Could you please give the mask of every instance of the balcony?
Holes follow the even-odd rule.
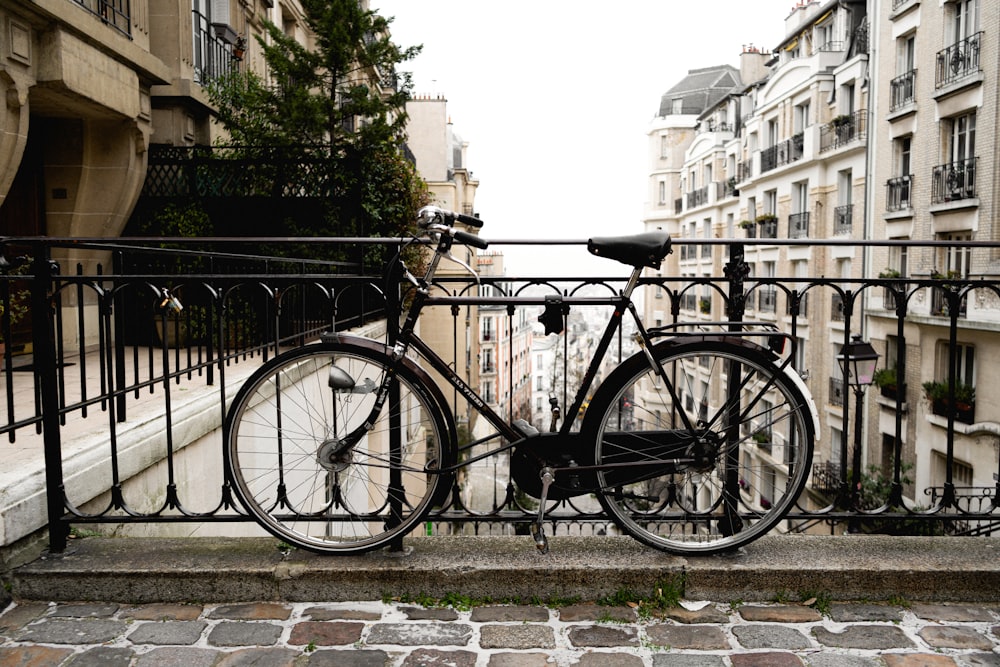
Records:
[[[789,238],[805,238],[809,236],[810,216],[809,211],[790,214],[788,224],[789,230],[788,232]]]
[[[786,165],[801,159],[803,155],[804,135],[800,132],[789,139],[761,151],[761,165],[760,169],[762,174],[778,167]]]
[[[709,186],[705,186],[691,191],[686,194],[686,208],[690,209],[704,205],[708,203]]]
[[[834,235],[848,235],[852,232],[853,226],[853,204],[847,204],[835,207],[834,212],[834,222],[833,231]]]
[[[845,114],[834,118],[820,129],[820,152],[836,149],[856,142],[861,143],[866,139],[867,121],[867,110],[862,109],[849,114]]]
[[[890,83],[890,111],[894,111],[914,103],[915,99],[915,84],[916,70],[914,69],[894,78]]]
[[[131,13],[129,0],[72,0],[78,5],[101,20],[106,25],[112,28],[125,37],[131,39]]]
[[[980,66],[980,49],[983,32],[979,32],[956,43],[938,52],[936,59],[936,68],[935,87],[940,88],[957,83],[981,71]]]
[[[977,157],[967,159],[936,166],[932,170],[932,181],[931,204],[940,204],[957,201],[974,199],[977,195],[976,188],[976,171]]]
[[[221,78],[238,69],[238,60],[233,57],[232,42],[222,38],[219,33],[206,17],[195,10],[192,14],[194,29],[193,47],[194,81],[203,85],[215,79]]]
[[[886,212],[895,212],[912,209],[911,196],[913,179],[913,175],[905,175],[889,179],[886,184]]]

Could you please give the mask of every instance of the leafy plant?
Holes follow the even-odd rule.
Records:
[[[878,274],[878,278],[887,279],[900,278],[901,274],[899,270],[888,268],[886,268]]]
[[[777,215],[773,213],[765,213],[757,216],[755,221],[759,224],[765,224],[772,223],[777,221]]]
[[[5,286],[6,290],[3,295],[8,298],[0,298],[0,318],[5,317],[10,327],[14,327],[18,323],[27,315],[30,309],[30,290],[23,288],[15,288],[16,281],[8,279]],[[13,267],[5,272],[5,276],[23,276],[27,274],[29,265],[24,263]],[[5,326],[0,326],[0,343],[4,342],[4,332]]]
[[[873,376],[873,383],[880,388],[891,387],[897,386],[897,368],[894,366],[876,370]]]
[[[949,394],[948,383],[945,381],[927,381],[922,384],[926,397],[932,401],[940,401],[949,399]],[[961,382],[956,382],[955,391],[955,400],[957,403],[972,404],[975,400],[975,387]]]
[[[249,72],[238,72],[213,80],[207,90],[237,156],[264,163],[277,147],[292,153],[305,146],[326,156],[307,175],[324,186],[323,214],[300,220],[284,219],[285,233],[296,236],[400,237],[412,231],[417,210],[429,201],[427,186],[404,155],[407,117],[405,109],[411,83],[409,75],[398,72],[396,66],[415,57],[422,47],[401,48],[388,39],[390,21],[355,0],[303,0],[304,22],[317,37],[314,48],[307,48],[270,21],[264,21],[267,37],[256,37],[270,74],[265,78]],[[382,246],[371,246],[363,260],[367,266],[382,268],[390,250]],[[307,246],[310,256],[319,256],[326,250]],[[380,73],[379,83],[358,72]]]

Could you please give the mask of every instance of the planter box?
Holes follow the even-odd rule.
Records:
[[[965,403],[959,402],[955,404],[955,420],[962,423],[971,424],[975,422],[975,403]],[[933,414],[948,418],[951,406],[947,399],[936,399],[932,401],[932,410]]]

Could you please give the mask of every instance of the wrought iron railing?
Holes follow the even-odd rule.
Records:
[[[193,31],[193,49],[194,79],[197,83],[206,84],[210,81],[224,76],[238,69],[238,60],[234,57],[231,45],[218,36],[208,18],[197,11],[192,11]]]
[[[913,175],[904,175],[888,179],[886,186],[886,208],[887,212],[894,212],[912,209],[912,204],[911,197],[912,193]]]
[[[909,71],[896,77],[890,81],[890,111],[896,110],[915,101],[915,86],[916,68]]]
[[[374,326],[398,318],[399,292],[381,276],[359,274],[355,265],[261,256],[240,248],[285,245],[278,239],[168,240],[188,251],[143,247],[138,240],[24,239],[2,239],[5,262],[0,267],[0,329],[6,342],[26,341],[24,349],[5,351],[0,431],[26,452],[35,447],[44,453],[48,480],[50,545],[60,551],[70,525],[244,522],[250,521],[231,493],[219,459],[210,467],[184,464],[193,436],[172,407],[195,396],[217,429],[233,388],[233,380],[277,351],[314,339],[321,330]],[[982,323],[982,346],[993,333],[1000,297],[1000,282],[992,275],[932,278],[935,258],[953,242],[677,239],[678,247],[726,246],[728,262],[716,276],[646,276],[641,288],[658,295],[667,324],[693,318],[701,327],[728,325],[708,322],[706,310],[740,322],[750,315],[774,322],[796,340],[808,329],[814,340],[807,367],[798,369],[829,424],[823,422],[813,479],[790,518],[803,524],[838,531],[849,525],[940,524],[967,535],[996,531],[1000,490],[983,482],[1000,474],[1000,459],[977,462],[975,495],[952,482],[952,466],[969,466],[955,460],[955,438],[976,438],[1000,431],[1000,405],[985,390],[976,407],[976,425],[963,425],[957,411],[937,417],[919,394],[920,382],[913,381],[890,402],[868,391],[869,426],[896,422],[895,431],[871,434],[872,459],[884,462],[883,437],[893,442],[884,498],[859,497],[861,469],[848,459],[847,426],[856,415],[843,382],[835,374],[829,340],[849,341],[870,314],[899,335],[880,341],[882,353],[890,340],[899,365],[915,343],[906,337],[925,324],[949,341]],[[889,279],[806,276],[751,277],[747,267],[760,245],[809,247],[814,267],[828,265],[819,255],[844,247],[875,255],[892,246],[906,246],[911,275]],[[430,524],[439,532],[499,532],[521,530],[536,513],[510,480],[502,456],[494,464],[500,493],[489,507],[472,506],[464,499],[461,476],[444,506],[432,515]],[[479,278],[499,293],[520,294],[537,288],[564,295],[594,290],[617,294],[623,280],[590,276],[560,278],[507,276]],[[63,477],[80,452],[66,443],[82,426],[100,434],[105,450],[89,452],[108,475]],[[903,474],[918,449],[931,446],[944,453],[944,481],[929,473],[934,488],[917,488]],[[607,524],[601,511],[578,501],[563,501],[547,515],[575,527]],[[463,351],[468,323],[465,309],[452,309],[449,317],[456,359]],[[161,422],[147,442],[131,443],[136,415],[154,413]],[[994,256],[1000,243],[961,242],[971,254],[972,267]],[[147,505],[139,506],[126,487],[145,468],[159,468],[140,495]],[[494,247],[538,244],[554,254],[561,246],[582,246],[584,241],[494,241]],[[352,247],[399,242],[364,239],[307,239],[307,243]],[[953,344],[940,347],[937,367],[957,368]],[[919,447],[899,417],[909,411],[907,422],[924,424]],[[474,280],[455,279],[448,289],[458,295],[476,287]],[[809,297],[833,304],[813,314],[800,305]],[[513,360],[494,357],[490,368],[499,374]],[[880,302],[886,290],[893,292],[893,312]],[[950,305],[946,311],[933,311],[938,294]],[[568,336],[562,336],[563,359],[571,359]],[[611,363],[630,352],[620,341]],[[187,340],[168,339],[170,330]],[[304,240],[286,240],[294,248]]]
[[[857,142],[861,142],[866,138],[867,130],[867,110],[862,109],[851,113],[842,115],[835,118],[820,129],[820,152],[831,150]]]
[[[804,137],[803,133],[797,133],[790,138],[775,145],[761,151],[761,164],[760,169],[762,173],[772,170],[778,167],[786,165],[801,159],[803,155]]]
[[[936,70],[935,87],[940,88],[955,83],[981,71],[980,62],[980,49],[984,32],[979,32],[955,43],[938,52],[936,59]]]
[[[932,181],[931,204],[938,204],[960,200],[972,199],[977,196],[976,181],[976,170],[977,158],[974,157],[936,166],[932,170]]]
[[[846,204],[835,207],[834,212],[834,226],[833,231],[834,235],[841,235],[851,233],[853,228],[853,214],[854,208],[853,204]]]
[[[131,5],[130,0],[72,0],[77,4],[98,18],[104,23],[131,40]]]

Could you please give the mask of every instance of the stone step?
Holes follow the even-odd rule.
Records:
[[[529,537],[416,537],[407,540],[407,556],[379,552],[347,557],[326,557],[300,551],[282,552],[276,540],[257,538],[86,538],[72,541],[65,555],[43,557],[12,572],[10,593],[18,600],[70,601],[99,600],[138,603],[168,602],[315,601],[380,600],[421,595],[439,598],[456,593],[475,599],[509,600],[596,599],[627,589],[643,596],[660,586],[682,587],[684,597],[691,600],[736,601],[770,601],[820,593],[836,600],[878,600],[996,602],[1000,584],[1000,540],[989,538],[769,535],[736,553],[720,556],[678,557],[655,551],[625,537],[553,537],[550,554],[540,555]]]

